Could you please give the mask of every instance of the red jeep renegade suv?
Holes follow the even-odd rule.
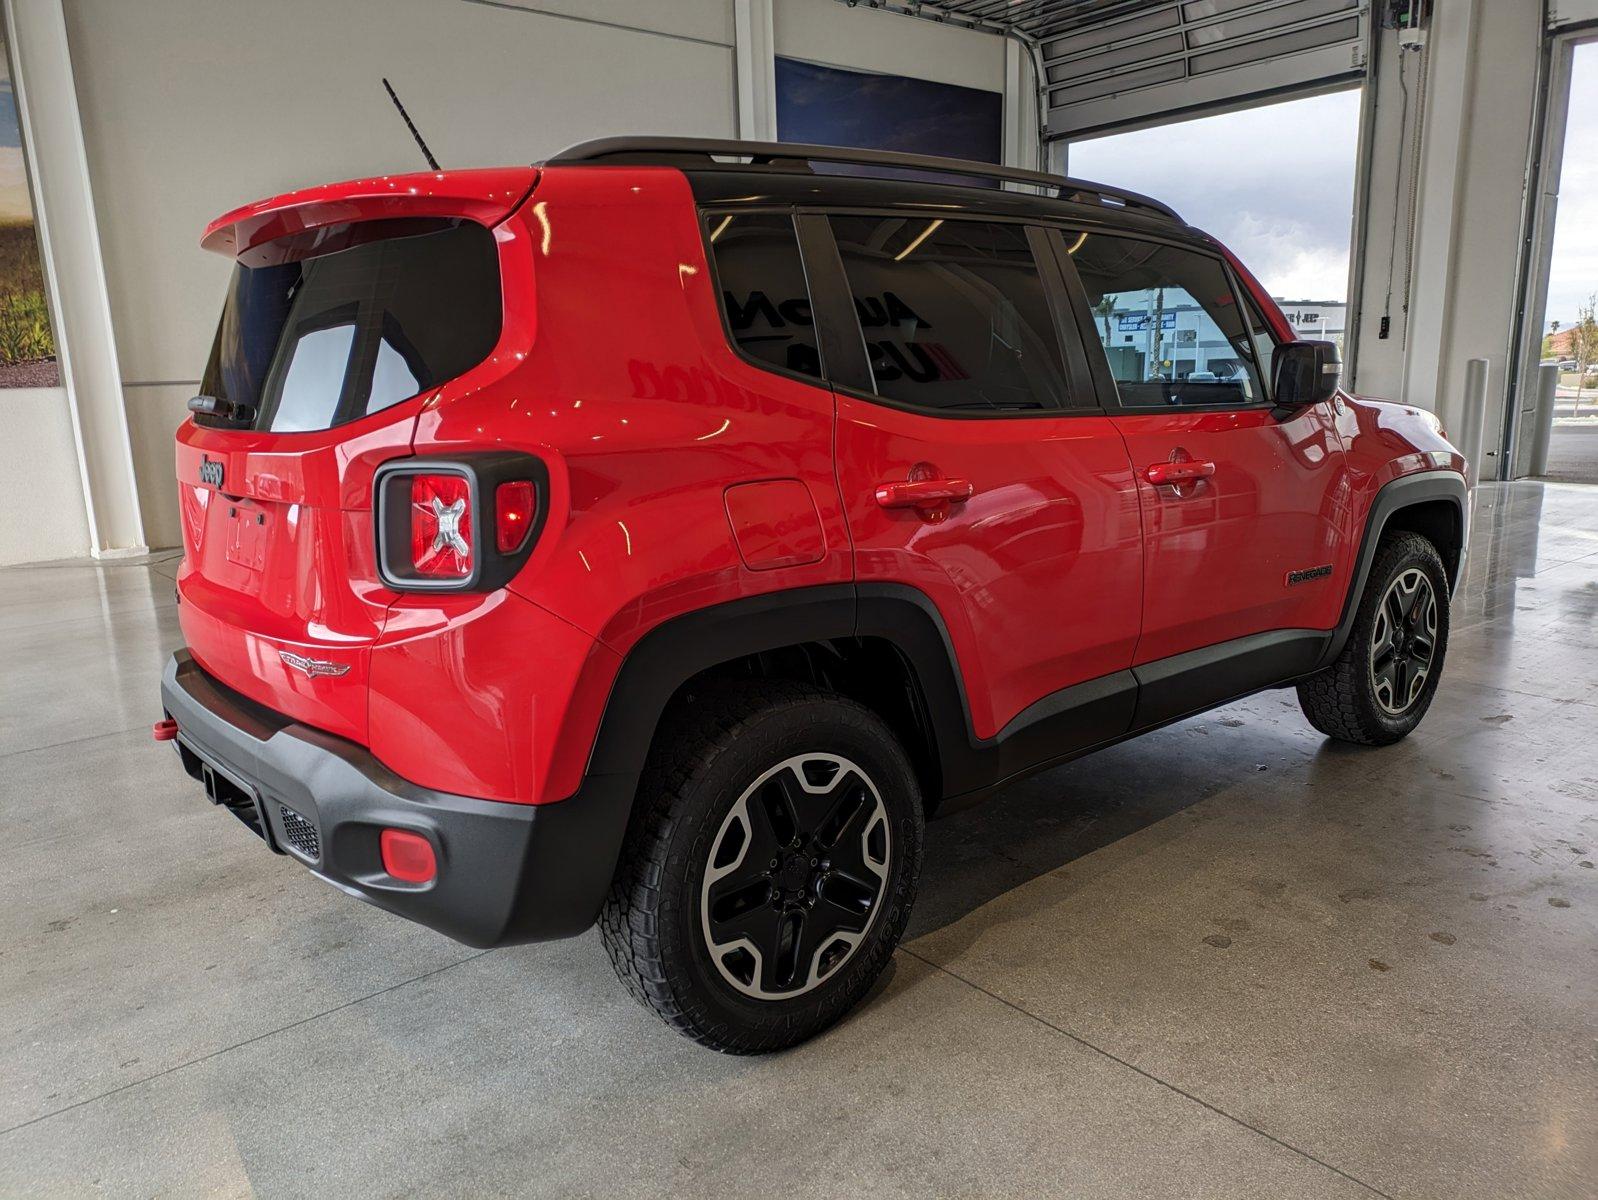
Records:
[[[684,1034],[724,1051],[766,1051],[815,1034],[861,999],[901,937],[916,891],[924,821],[1026,774],[1267,687],[1295,686],[1307,719],[1330,737],[1389,744],[1416,727],[1436,691],[1466,539],[1465,465],[1429,414],[1340,392],[1335,346],[1298,340],[1264,290],[1224,248],[1154,200],[1081,181],[952,160],[763,143],[618,138],[574,147],[537,167],[381,177],[291,193],[230,212],[207,228],[202,245],[236,261],[202,389],[176,438],[184,543],[179,613],[186,644],[165,670],[158,736],[174,739],[185,768],[272,848],[350,893],[477,947],[569,936],[598,923],[615,969],[637,997]]]

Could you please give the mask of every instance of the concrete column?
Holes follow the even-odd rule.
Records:
[[[12,61],[12,80],[30,169],[32,196],[40,234],[63,381],[67,392],[89,525],[91,553],[100,558],[145,553],[146,549],[99,237],[61,0],[5,0],[5,20]]]
[[[1361,222],[1359,318],[1353,384],[1357,390],[1436,411],[1451,432],[1463,417],[1464,383],[1468,360],[1485,357],[1489,365],[1485,443],[1478,468],[1481,480],[1505,477],[1499,433],[1516,379],[1508,368],[1515,335],[1527,171],[1533,140],[1543,29],[1542,0],[1451,0],[1433,6],[1421,79],[1422,52],[1401,50],[1393,30],[1377,34],[1370,100],[1375,106],[1364,176],[1369,188]],[[1392,297],[1387,335],[1381,329],[1390,272]]]
[[[1004,97],[1003,165],[1036,170],[1044,169],[1040,152],[1038,81],[1035,76],[1030,49],[1016,38],[1006,37],[1005,42],[1005,74]]]
[[[774,63],[773,0],[734,0],[734,28],[738,99],[737,106],[739,137],[746,140],[777,141],[777,131]]]

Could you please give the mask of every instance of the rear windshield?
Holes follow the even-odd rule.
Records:
[[[490,230],[469,221],[399,218],[322,228],[252,249],[235,268],[200,391],[221,401],[218,414],[195,417],[201,424],[282,432],[326,429],[381,410],[426,391],[482,362],[497,342],[501,326],[501,297],[496,243]]]

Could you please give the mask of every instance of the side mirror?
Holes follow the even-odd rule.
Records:
[[[1336,393],[1341,371],[1340,353],[1334,341],[1300,340],[1278,345],[1273,355],[1274,403],[1279,410],[1295,410],[1330,401]]]

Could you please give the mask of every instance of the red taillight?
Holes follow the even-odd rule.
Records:
[[[496,543],[500,553],[513,553],[521,547],[535,516],[535,495],[532,483],[526,480],[516,480],[499,484],[496,494]]]
[[[411,477],[411,565],[419,575],[436,578],[466,578],[471,574],[473,561],[471,496],[468,481],[464,476],[452,474],[416,474]]]
[[[393,878],[410,883],[425,883],[434,879],[437,873],[436,857],[431,843],[422,835],[398,829],[383,829],[380,834],[380,850],[384,870]]]

